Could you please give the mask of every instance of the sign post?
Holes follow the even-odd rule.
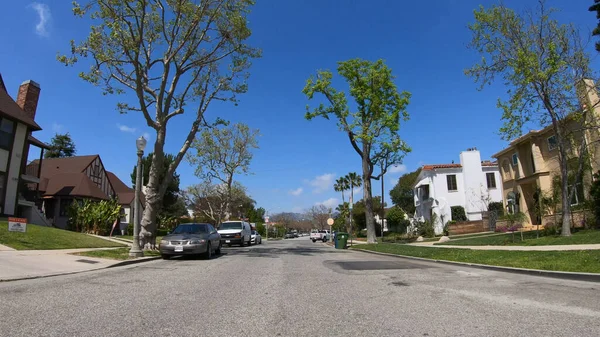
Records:
[[[8,231],[13,232],[26,232],[27,220],[28,219],[22,218],[9,217],[8,220]]]
[[[332,218],[328,218],[327,223],[330,227],[330,240],[333,240],[332,227],[332,226],[334,223],[334,219]]]
[[[266,228],[265,235],[265,240],[268,241],[268,228],[269,218],[267,215],[265,218],[265,230]]]

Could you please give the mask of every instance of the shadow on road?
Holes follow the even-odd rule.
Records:
[[[323,247],[251,247],[253,248],[226,249],[222,252],[227,255],[240,255],[248,257],[272,258],[276,258],[282,255],[290,255],[311,256],[336,253],[334,254],[345,253],[349,251],[328,249]]]

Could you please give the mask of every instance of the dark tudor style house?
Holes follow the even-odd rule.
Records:
[[[32,144],[39,149],[39,162],[43,156],[43,150],[49,147],[31,134],[42,129],[35,121],[36,112],[40,95],[40,85],[31,80],[23,82],[19,88],[16,101],[9,95],[1,75],[0,76],[0,215],[5,216],[15,216],[26,217],[30,223],[43,223],[43,217],[36,204],[39,200],[36,188],[28,188],[28,186],[36,187],[40,180],[40,173],[38,167],[28,166],[28,160]]]

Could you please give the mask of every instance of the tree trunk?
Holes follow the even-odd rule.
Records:
[[[569,186],[568,175],[568,161],[565,147],[564,143],[561,139],[559,142],[560,159],[559,163],[560,167],[561,179],[561,185],[562,191],[561,195],[562,205],[562,225],[561,236],[571,236],[571,232],[570,227],[571,222],[570,195],[568,187]]]
[[[153,249],[155,246],[156,218],[162,202],[161,187],[161,181],[159,181],[159,168],[161,168],[164,157],[164,146],[166,131],[163,127],[157,131],[157,138],[154,145],[154,152],[149,173],[149,178],[145,193],[145,206],[142,217],[139,236],[140,238],[140,248],[145,249]],[[169,179],[168,173],[164,179]],[[141,183],[143,187],[143,180]]]
[[[371,186],[371,172],[369,163],[368,158],[368,151],[363,150],[362,166],[363,172],[363,190],[365,209],[366,222],[367,236],[367,243],[377,243],[375,228],[373,206]]]

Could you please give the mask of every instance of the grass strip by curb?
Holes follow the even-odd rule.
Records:
[[[556,251],[517,251],[483,250],[423,247],[393,244],[364,244],[357,247],[356,249],[429,259],[507,267],[532,269],[552,271],[595,273],[600,273],[600,250]]]

